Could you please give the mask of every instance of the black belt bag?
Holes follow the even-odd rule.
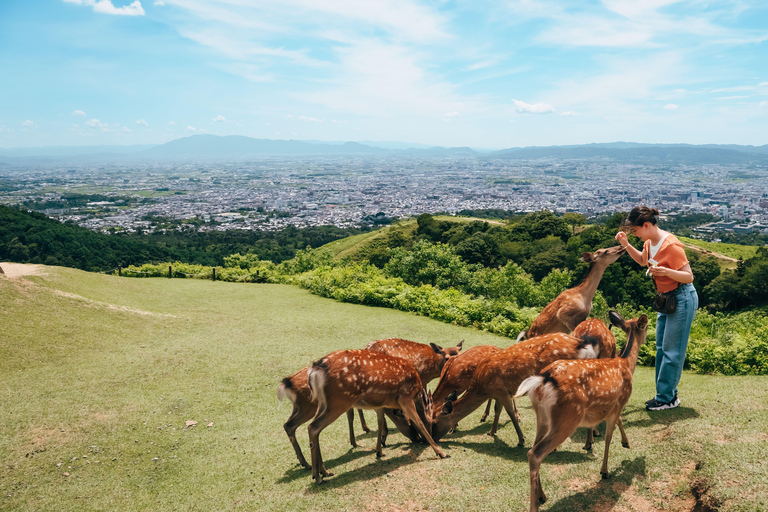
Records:
[[[677,300],[676,295],[678,287],[673,290],[668,292],[657,292],[654,298],[653,305],[653,309],[658,312],[664,314],[670,314],[675,312],[677,308]]]

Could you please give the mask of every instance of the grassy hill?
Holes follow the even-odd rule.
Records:
[[[466,419],[440,444],[452,457],[439,461],[426,445],[410,446],[400,434],[392,433],[382,459],[375,459],[375,434],[358,434],[359,448],[350,449],[345,421],[339,420],[320,435],[326,466],[337,474],[318,487],[310,481],[309,472],[300,468],[282,426],[292,407],[275,399],[278,380],[332,350],[361,347],[373,339],[395,336],[447,345],[466,338],[465,348],[481,344],[509,345],[505,338],[396,311],[334,302],[292,286],[243,284],[177,279],[127,279],[58,267],[1,265],[8,273],[0,278],[0,493],[1,510],[435,510],[527,510],[529,486],[526,454],[533,440],[535,418],[526,398],[520,404],[526,447],[518,449],[512,425],[504,424],[495,440],[484,435],[490,426],[478,424],[480,410]],[[768,505],[768,433],[768,377],[715,377],[685,373],[680,390],[683,406],[669,412],[647,413],[642,403],[653,394],[653,369],[637,368],[634,393],[623,415],[632,450],[622,449],[615,435],[609,463],[610,480],[600,481],[601,442],[591,454],[580,450],[585,438],[582,429],[543,462],[542,479],[550,500],[542,510],[690,510],[697,504],[690,489],[709,490],[703,497],[724,511],[765,510]],[[306,427],[297,430],[299,442],[308,456]]]
[[[715,257],[723,268],[735,268],[738,260],[743,260],[754,257],[759,247],[753,246],[724,243],[717,243],[683,237],[678,237],[685,246],[700,253],[705,256]]]

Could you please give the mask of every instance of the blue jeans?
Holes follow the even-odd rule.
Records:
[[[671,402],[677,394],[677,386],[680,380],[685,360],[691,327],[698,307],[698,296],[693,284],[680,284],[676,292],[677,308],[675,312],[671,314],[658,313],[656,328],[656,400],[666,403]]]

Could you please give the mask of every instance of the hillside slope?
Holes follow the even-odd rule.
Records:
[[[363,347],[369,340],[394,336],[446,345],[465,338],[465,348],[481,344],[506,345],[510,340],[396,311],[340,303],[317,297],[292,286],[241,284],[179,279],[128,279],[56,267],[12,268],[14,272],[0,276],[0,450],[0,508],[7,510],[415,510],[525,510],[528,504],[528,467],[526,454],[534,435],[534,417],[526,399],[519,404],[527,447],[515,448],[516,434],[507,425],[494,440],[484,435],[489,426],[477,424],[478,412],[463,421],[458,432],[440,443],[452,457],[439,461],[426,446],[404,444],[404,437],[392,431],[382,460],[373,455],[374,434],[358,434],[359,448],[350,450],[346,422],[339,420],[322,432],[322,445],[327,467],[337,474],[319,488],[310,482],[308,471],[299,468],[282,426],[290,413],[290,404],[277,405],[276,390],[279,380],[334,349]],[[603,484],[598,474],[602,447],[587,455],[582,451],[583,433],[578,432],[547,459],[542,467],[552,510],[627,510],[691,510],[696,503],[687,488],[699,486],[720,503],[718,511],[766,509],[765,462],[768,458],[768,377],[729,378],[684,374],[681,392],[683,407],[651,415],[642,408],[653,387],[653,370],[637,368],[633,396],[624,413],[624,424],[633,446],[630,452],[614,445],[609,462],[611,481]],[[303,450],[308,454],[305,426],[296,433]]]

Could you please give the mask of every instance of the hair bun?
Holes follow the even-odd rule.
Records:
[[[652,215],[657,216],[659,215],[659,211],[658,210],[654,208],[655,209],[651,209],[651,211]]]

